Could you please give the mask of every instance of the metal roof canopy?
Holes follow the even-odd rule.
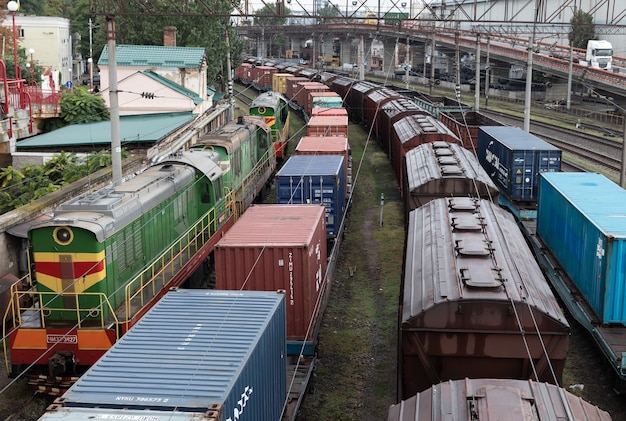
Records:
[[[111,143],[111,121],[101,121],[89,123],[70,125],[51,132],[28,138],[17,143],[16,148],[18,150],[55,147],[59,150],[64,147],[73,147],[93,145],[101,145],[108,148]],[[127,143],[147,143],[152,144],[157,142],[167,135],[195,118],[194,114],[187,112],[183,113],[157,114],[126,116],[120,117],[120,136],[122,144]]]

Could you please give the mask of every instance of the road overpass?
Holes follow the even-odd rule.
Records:
[[[318,56],[332,55],[327,44],[333,39],[341,39],[344,45],[348,45],[355,39],[363,39],[370,43],[373,38],[382,41],[386,48],[393,48],[396,42],[408,43],[411,49],[423,49],[425,45],[430,45],[435,40],[436,50],[448,53],[458,50],[464,53],[476,53],[479,42],[481,56],[485,56],[488,50],[491,60],[526,66],[528,59],[528,48],[529,38],[516,37],[496,32],[490,33],[462,30],[445,26],[437,26],[433,23],[417,24],[410,28],[401,28],[396,25],[376,25],[354,22],[347,23],[332,23],[312,25],[289,25],[276,27],[242,26],[238,27],[239,35],[248,39],[260,40],[281,34],[298,42],[302,42],[307,39],[327,41],[318,46]],[[626,96],[626,73],[621,73],[591,68],[572,62],[571,69],[572,80],[606,95],[622,97]],[[542,73],[567,80],[570,73],[570,47],[538,42],[533,44],[539,52],[533,54],[533,71]],[[626,70],[626,58],[614,56],[614,65]],[[572,50],[572,58],[580,57],[581,50]]]

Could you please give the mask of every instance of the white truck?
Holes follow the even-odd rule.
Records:
[[[586,60],[586,65],[593,68],[597,68],[612,71],[612,62],[613,50],[612,45],[609,41],[603,40],[589,40],[587,44],[587,48],[585,60]],[[582,61],[580,64],[584,64]]]

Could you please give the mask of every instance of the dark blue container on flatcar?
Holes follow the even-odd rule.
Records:
[[[515,202],[536,202],[539,172],[558,172],[561,168],[561,150],[539,138],[517,127],[503,126],[481,126],[478,133],[478,146],[477,155],[481,165],[506,197]]]
[[[140,419],[189,421],[209,418],[221,421],[240,419],[279,420],[287,397],[286,384],[287,369],[286,352],[286,307],[284,294],[275,292],[199,290],[181,289],[169,292],[57,401],[40,420],[50,421],[60,418],[68,420],[108,418],[113,419]]]
[[[337,155],[295,155],[290,157],[277,174],[277,204],[296,204],[319,203],[325,204],[327,238],[335,238],[338,234],[346,207],[346,192],[344,172],[344,157]]]

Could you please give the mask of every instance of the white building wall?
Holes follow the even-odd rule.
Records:
[[[80,75],[71,75],[72,63],[72,43],[69,19],[58,17],[36,16],[26,16],[15,13],[15,23],[20,35],[18,39],[18,48],[24,48],[27,53],[27,59],[30,59],[28,52],[31,48],[34,49],[33,60],[40,66],[47,70],[58,71],[59,78],[55,82],[57,89],[68,81]],[[12,15],[8,12],[1,25],[12,29]],[[22,76],[26,78],[27,74]]]

